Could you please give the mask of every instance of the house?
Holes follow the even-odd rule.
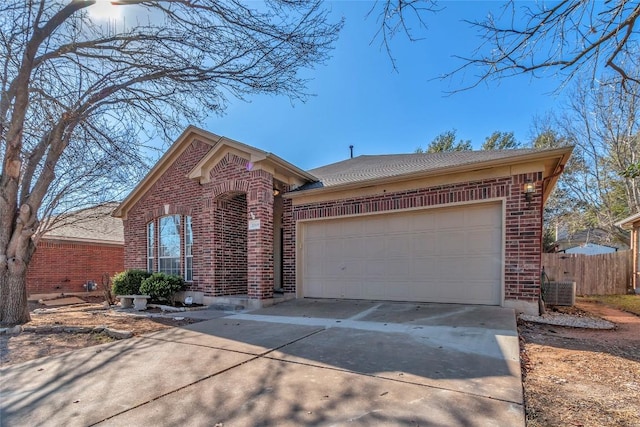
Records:
[[[555,246],[557,252],[591,255],[611,253],[628,249],[627,245],[614,239],[609,231],[597,227],[585,229],[570,233],[565,231],[563,232],[556,232],[556,239]]]
[[[632,253],[632,283],[636,293],[640,293],[640,218],[640,213],[637,213],[626,218],[614,224],[616,226],[625,229],[630,230],[631,232],[630,240]]]
[[[87,291],[87,282],[101,284],[102,274],[107,273],[111,275],[124,270],[124,241],[122,220],[110,215],[118,205],[117,203],[108,203],[76,211],[55,220],[51,229],[40,240],[27,270],[27,291],[30,296],[43,294],[78,293]]]
[[[557,252],[562,252],[572,254],[597,255],[602,254],[613,253],[618,251],[618,248],[616,247],[606,245],[602,245],[594,243],[583,243],[578,245],[569,247]]]
[[[573,148],[360,156],[306,172],[272,153],[189,126],[113,214],[125,222],[125,267],[182,274],[188,284],[188,292],[197,302],[210,303],[232,295],[246,295],[253,307],[273,304],[274,295],[281,294],[285,298],[317,297],[496,305],[537,313],[540,287],[542,208]]]

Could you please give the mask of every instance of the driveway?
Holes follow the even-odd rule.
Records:
[[[231,426],[344,425],[525,426],[517,334],[513,310],[497,307],[302,299],[246,313],[211,312],[214,319],[119,342],[84,349],[0,369],[0,425],[41,425]]]

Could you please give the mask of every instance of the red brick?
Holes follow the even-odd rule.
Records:
[[[124,269],[123,245],[87,243],[71,241],[42,239],[38,245],[29,265],[27,273],[27,290],[29,295],[37,294],[82,292],[86,290],[84,286],[88,281],[92,281],[101,286],[103,273],[107,273],[111,276]]]

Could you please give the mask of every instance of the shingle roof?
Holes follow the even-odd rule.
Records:
[[[87,241],[100,241],[108,243],[124,243],[124,236],[122,219],[110,216],[114,209],[118,207],[119,203],[107,203],[105,204],[69,213],[62,218],[44,235],[43,239],[57,239]]]
[[[516,149],[510,150],[457,151],[453,152],[402,154],[378,155],[363,155],[307,171],[317,177],[321,182],[307,184],[298,190],[305,190],[313,188],[328,187],[370,180],[404,175],[422,171],[430,171],[441,170],[446,168],[509,158],[515,158],[529,154],[548,151],[544,149]]]

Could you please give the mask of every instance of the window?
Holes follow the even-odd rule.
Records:
[[[192,218],[189,216],[173,215],[160,217],[157,222],[153,221],[147,224],[147,270],[151,272],[154,270],[156,244],[157,246],[157,263],[155,266],[155,271],[162,272],[168,274],[179,275],[183,274],[185,281],[193,281],[193,241]],[[184,229],[181,225],[181,221],[184,221]],[[181,265],[184,259],[184,267]]]
[[[180,228],[180,215],[172,215],[159,218],[159,231],[158,242],[159,246],[158,255],[158,271],[168,274],[180,275],[180,239],[181,235]]]
[[[192,220],[190,216],[186,216],[185,219],[184,241],[185,253],[185,266],[184,277],[185,281],[193,281],[193,256],[192,249],[193,243]]]
[[[147,224],[147,272],[153,272],[154,266],[154,244],[155,246],[154,237],[154,220]]]

